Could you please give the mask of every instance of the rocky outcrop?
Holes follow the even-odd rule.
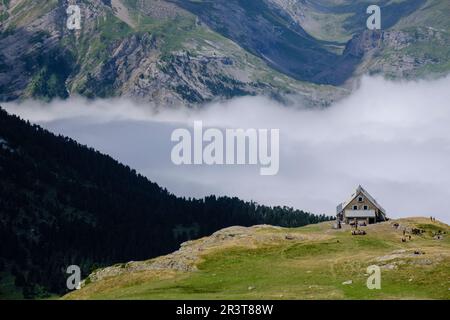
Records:
[[[202,261],[202,256],[216,249],[222,249],[236,246],[240,247],[255,248],[259,245],[268,244],[272,245],[281,241],[302,241],[308,237],[297,234],[287,234],[283,232],[284,228],[264,225],[250,227],[242,227],[238,226],[226,228],[218,231],[207,237],[181,244],[180,249],[168,255],[145,261],[135,262],[134,261],[97,270],[88,276],[84,283],[96,282],[106,278],[113,277],[124,274],[142,271],[157,270],[172,270],[182,272],[193,272],[197,270],[197,264]]]

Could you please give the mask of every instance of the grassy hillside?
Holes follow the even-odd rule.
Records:
[[[184,241],[204,236],[222,228],[238,224],[247,226],[264,223],[286,226],[298,226],[325,221],[328,217],[315,215],[285,207],[267,207],[233,198],[212,196],[201,199],[188,199],[177,197],[128,167],[105,155],[63,136],[56,136],[36,125],[31,124],[8,114],[0,107],[0,299],[21,297],[28,298],[42,298],[54,294],[66,294],[66,267],[72,264],[79,265],[85,277],[96,268],[124,261],[146,259],[173,252]]]
[[[421,6],[426,6],[427,0],[352,0],[327,0],[305,1],[273,0],[266,0],[267,2],[272,3],[287,13],[290,17],[304,28],[307,33],[318,39],[327,41],[344,43],[351,39],[353,35],[362,32],[366,29],[366,20],[368,16],[366,10],[369,5],[375,4],[380,6],[382,13],[383,29],[388,29],[396,26],[403,17],[407,17],[413,13],[420,12]],[[430,13],[434,16],[436,16],[435,8],[431,8]],[[428,0],[430,1],[443,2],[439,0]]]
[[[80,290],[66,295],[64,299],[450,299],[450,249],[449,226],[439,222],[432,222],[427,218],[413,218],[397,220],[365,227],[367,236],[351,236],[350,229],[332,230],[330,222],[293,229],[259,226],[249,228],[235,227],[222,230],[209,237],[186,243],[180,251],[167,256],[147,261],[118,265],[95,272],[86,280],[87,284]],[[366,286],[366,267],[374,264],[381,267],[381,290],[369,290]],[[414,235],[406,243],[401,241],[404,228],[409,236],[412,227],[426,231],[420,235]],[[446,233],[441,240],[435,239],[433,234],[440,231]],[[353,284],[342,284],[351,279]]]

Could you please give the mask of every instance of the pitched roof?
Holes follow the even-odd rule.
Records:
[[[361,193],[362,194],[371,202],[385,215],[386,213],[385,209],[364,189],[361,185],[359,185],[355,192],[352,195],[349,200],[337,206],[337,213],[339,213],[352,201]]]

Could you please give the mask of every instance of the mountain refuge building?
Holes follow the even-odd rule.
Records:
[[[358,186],[356,190],[352,195],[347,201],[342,203],[337,206],[337,220],[343,223],[348,224],[355,221],[355,219],[357,223],[364,223],[369,224],[376,223],[389,220],[387,219],[386,212],[383,208],[362,186]]]

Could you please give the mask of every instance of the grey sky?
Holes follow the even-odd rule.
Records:
[[[246,97],[208,105],[201,111],[171,109],[154,113],[150,106],[136,105],[126,100],[98,100],[91,102],[76,98],[44,104],[33,101],[5,104],[6,109],[55,132],[64,134],[106,153],[136,169],[175,194],[200,197],[211,194],[235,196],[271,205],[287,205],[318,213],[335,214],[335,206],[349,196],[360,183],[385,207],[390,217],[421,216],[433,216],[450,223],[450,77],[441,80],[431,81],[394,83],[378,78],[364,78],[359,89],[346,99],[324,110],[308,110],[299,105],[288,108],[262,97]],[[232,128],[280,128],[280,170],[277,176],[259,176],[259,166],[174,166],[170,159],[170,151],[174,144],[170,139],[171,132],[176,128],[192,126],[194,120],[202,120],[205,127]]]

